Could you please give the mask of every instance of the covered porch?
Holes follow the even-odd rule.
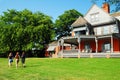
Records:
[[[60,48],[58,55],[60,55],[64,57],[66,55],[75,55],[76,53],[76,56],[80,56],[81,53],[81,55],[85,54],[83,55],[88,54],[88,55],[91,54],[97,54],[101,53],[100,54],[102,53],[106,55],[108,53],[116,53],[117,50],[117,53],[119,53],[120,49],[120,46],[116,46],[119,47],[119,49],[116,49],[116,52],[114,48],[116,45],[116,40],[120,45],[120,36],[117,34],[110,34],[108,35],[99,36],[87,35],[83,35],[76,37],[62,37],[58,42],[58,46],[61,46],[61,50]],[[71,45],[69,50],[66,50],[64,46],[65,43],[67,43]],[[107,43],[105,42],[109,42],[109,44]],[[104,44],[106,45],[103,45]]]
[[[95,44],[97,44],[96,41],[96,37],[94,36],[90,36],[82,35],[78,37],[62,37],[58,42],[58,46],[61,46],[60,52],[63,53],[84,53],[87,52],[85,53],[92,52],[97,52],[97,48]],[[66,43],[71,45],[69,50],[66,50],[64,46],[65,42]],[[92,43],[94,44],[91,49],[90,45],[87,44],[91,42],[92,42],[91,45],[92,45]]]

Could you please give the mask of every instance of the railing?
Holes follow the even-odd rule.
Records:
[[[74,58],[72,57],[81,58],[120,58],[120,53],[78,53],[78,50],[71,50],[73,51],[69,50],[71,51],[67,50],[62,51],[65,53],[62,53],[62,52],[58,54],[58,57],[65,58]]]
[[[70,54],[74,53],[78,53],[78,50],[76,49],[72,50],[63,50],[63,52],[64,54],[69,53]]]

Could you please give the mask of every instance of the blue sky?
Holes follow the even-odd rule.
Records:
[[[72,9],[75,9],[83,14],[86,14],[88,10],[92,5],[92,4],[91,0],[0,0],[0,15],[5,11],[7,11],[7,9],[15,9],[19,11],[25,9],[32,10],[30,11],[35,12],[39,11],[52,17],[54,22],[55,18],[56,20],[58,16],[64,13],[64,11]],[[101,2],[103,0],[100,0],[100,2],[98,2],[97,3],[98,6],[101,7],[103,2]]]

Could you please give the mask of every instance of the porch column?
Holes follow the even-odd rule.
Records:
[[[58,48],[58,53],[60,50],[60,48],[61,44],[59,40],[58,42],[58,46],[57,44]]]
[[[63,38],[61,42],[62,44],[62,53],[63,55],[64,47],[64,40]]]
[[[96,47],[96,53],[98,53],[98,42],[97,37],[95,37]]]
[[[79,49],[78,52],[81,53],[81,45],[80,47],[81,40],[82,39],[78,38]]]
[[[113,53],[113,36],[111,34],[111,53]]]

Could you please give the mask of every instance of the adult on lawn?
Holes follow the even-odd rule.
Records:
[[[16,68],[18,68],[18,65],[20,57],[19,52],[17,52],[15,56],[16,62]]]
[[[8,61],[9,59],[8,63],[9,67],[12,66],[13,59],[13,55],[11,51],[8,56]]]
[[[25,67],[25,61],[26,55],[25,57],[25,52],[23,50],[21,57],[21,62],[23,67]]]

